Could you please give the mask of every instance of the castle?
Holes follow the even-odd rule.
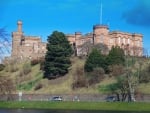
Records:
[[[22,58],[20,59],[26,58],[35,59],[45,56],[46,50],[46,43],[42,42],[40,37],[38,36],[26,36],[23,34],[22,27],[22,21],[18,21],[17,23],[18,27],[18,31],[14,32],[12,32],[12,52],[11,56],[15,58]]]
[[[78,56],[83,55],[87,55],[86,50],[83,51],[83,45],[88,42],[88,43],[93,45],[100,44],[105,45],[108,49],[109,50],[105,51],[105,54],[109,54],[108,53],[112,46],[119,46],[124,49],[126,55],[127,54],[128,54],[132,56],[142,56],[143,54],[143,49],[142,51],[143,45],[143,40],[142,42],[143,37],[141,34],[129,33],[117,31],[114,31],[110,32],[108,26],[106,25],[94,25],[93,28],[93,32],[89,33],[85,35],[82,35],[81,32],[75,32],[75,34],[66,34],[66,36],[68,39],[71,45],[74,47],[76,55]],[[17,58],[25,58],[36,59],[42,57],[44,57],[46,52],[46,43],[42,42],[40,37],[36,36],[25,36],[22,31],[22,22],[20,21],[17,22],[18,27],[18,31],[14,32],[12,32],[12,52],[11,56]]]
[[[118,46],[124,49],[125,54],[128,55],[126,54],[133,56],[142,56],[143,54],[143,38],[142,34],[130,33],[125,32],[115,31],[110,32],[108,26],[106,25],[94,25],[93,28],[93,32],[89,33],[85,35],[82,35],[81,32],[75,32],[75,34],[70,34],[66,35],[71,44],[75,46],[77,56],[84,55],[88,54],[87,53],[88,47],[90,44],[90,43],[94,45],[101,45],[101,49],[103,53],[104,54],[108,54],[108,53],[112,46]],[[106,48],[107,46],[107,50]]]

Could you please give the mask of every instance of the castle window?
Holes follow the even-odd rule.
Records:
[[[103,35],[100,35],[100,43],[104,43],[103,42],[104,38],[103,40]]]
[[[130,39],[128,37],[128,44],[130,44]]]
[[[118,37],[118,42],[120,45],[120,37]]]
[[[123,38],[123,42],[125,45],[125,38]]]

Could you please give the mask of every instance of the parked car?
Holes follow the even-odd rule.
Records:
[[[118,101],[116,96],[108,96],[104,99],[108,102],[113,102]]]
[[[60,96],[55,96],[51,98],[51,101],[63,101],[63,98]]]

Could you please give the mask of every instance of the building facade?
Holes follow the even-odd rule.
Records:
[[[46,50],[46,43],[42,42],[40,37],[38,36],[25,36],[22,30],[22,21],[18,21],[17,23],[18,27],[18,30],[16,32],[12,32],[12,52],[11,56],[15,58],[22,58],[20,59],[26,58],[35,59],[45,56]]]
[[[90,49],[88,48],[87,48],[83,50],[83,45],[87,47],[88,46],[91,47],[88,45],[103,45],[104,47],[108,49],[103,51],[104,54],[108,54],[108,53],[112,46],[119,46],[124,49],[126,55],[127,54],[128,54],[132,56],[142,56],[143,54],[143,38],[142,34],[130,33],[125,32],[115,31],[110,32],[108,26],[106,25],[94,25],[93,27],[93,31],[90,33],[85,34],[87,35],[82,35],[81,32],[75,32],[75,34],[66,34],[66,36],[68,39],[70,43],[74,48],[75,50],[75,54],[78,56],[87,54],[86,49]],[[25,58],[36,59],[42,57],[44,57],[46,52],[46,43],[42,42],[40,37],[36,36],[25,36],[22,31],[22,22],[20,21],[17,22],[18,28],[19,29],[15,32],[12,32],[12,52],[11,56],[17,58]]]
[[[118,31],[114,31],[110,32],[108,26],[106,25],[95,25],[93,26],[93,30],[92,32],[85,35],[82,35],[81,32],[75,32],[75,34],[70,34],[66,35],[71,44],[75,46],[76,50],[77,57],[78,56],[85,54],[85,55],[87,54],[86,50],[90,44],[90,43],[94,45],[102,45],[108,48],[106,51],[104,48],[104,54],[108,54],[108,53],[112,46],[119,46],[123,49],[124,49],[125,54],[128,55],[126,54],[133,56],[142,56],[143,54],[143,36],[142,34],[130,33]],[[83,49],[83,45],[87,47]]]

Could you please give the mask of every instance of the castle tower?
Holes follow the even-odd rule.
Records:
[[[17,23],[18,27],[18,32],[22,32],[22,21],[19,20]]]
[[[22,27],[22,21],[18,21],[17,23],[18,27],[18,31],[14,32],[12,32],[12,57],[19,57],[20,53],[19,47],[20,49],[21,40],[23,36]]]
[[[80,37],[81,38],[82,35],[81,32],[75,32],[75,38],[77,41]]]
[[[108,37],[109,29],[107,25],[94,25],[93,28],[93,43],[95,44],[102,43],[107,45],[108,43],[108,39],[109,41]]]

